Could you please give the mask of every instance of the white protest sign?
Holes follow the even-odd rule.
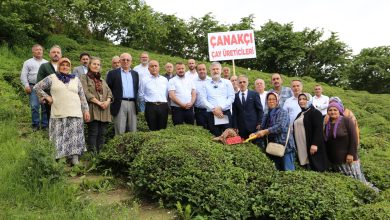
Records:
[[[209,55],[210,61],[232,60],[239,59],[256,58],[255,39],[253,30],[244,30],[240,31],[222,32],[212,33],[208,33],[208,41]]]

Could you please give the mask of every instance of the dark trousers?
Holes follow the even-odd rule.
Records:
[[[167,103],[158,103],[146,102],[145,107],[145,119],[150,130],[152,131],[164,129],[167,127],[167,123],[169,108]]]
[[[189,109],[183,109],[179,107],[171,106],[172,116],[172,120],[174,125],[183,124],[189,124],[194,125],[194,111],[193,107]]]
[[[196,108],[196,107],[194,108],[196,124],[199,126],[201,126],[206,129],[208,129],[208,114],[206,109],[200,108]]]
[[[223,111],[223,114],[228,116],[229,122],[228,124],[216,125],[215,124],[214,119],[214,115],[212,112],[208,112],[208,121],[209,131],[215,136],[219,136],[228,128],[232,128],[232,118],[230,110],[225,110],[227,111]]]
[[[105,140],[105,135],[108,122],[103,122],[94,120],[88,123],[87,122],[88,128],[88,150],[94,152],[94,153],[98,153],[102,150]]]

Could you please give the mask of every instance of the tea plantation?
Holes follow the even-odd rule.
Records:
[[[382,191],[377,193],[359,182],[347,177],[332,173],[322,174],[300,170],[293,172],[277,172],[272,163],[259,148],[252,144],[226,146],[211,141],[211,136],[207,131],[195,126],[168,126],[166,130],[149,132],[142,115],[139,115],[138,132],[113,137],[112,130],[107,134],[109,141],[99,158],[85,157],[84,161],[97,167],[92,171],[102,176],[108,169],[121,182],[140,199],[159,203],[163,207],[176,210],[176,217],[182,219],[390,219],[390,94],[374,95],[366,92],[347,90],[322,84],[326,96],[338,96],[343,100],[345,107],[351,109],[357,117],[361,131],[360,159],[367,179]],[[30,48],[17,48],[11,49],[0,47],[0,139],[0,219],[137,219],[130,210],[131,204],[103,205],[84,197],[81,188],[71,185],[67,180],[72,173],[66,171],[64,163],[56,163],[53,157],[53,147],[43,132],[30,133],[30,115],[27,98],[20,84],[19,77],[23,61],[30,57]],[[59,44],[63,49],[63,55],[71,59],[74,66],[78,64],[78,53],[85,51],[102,58],[104,75],[110,68],[111,57],[126,51],[133,55],[133,66],[138,64],[139,51],[98,41],[77,42],[62,36],[51,36],[44,47],[49,49],[52,44]],[[253,89],[253,83],[256,78],[263,78],[269,88],[270,74],[236,67],[236,74],[247,74]],[[186,61],[180,58],[151,53],[149,58],[158,60],[161,66],[167,62]],[[312,89],[316,83],[313,79],[303,77],[304,91],[312,93]],[[292,78],[284,77],[284,85],[288,85]]]

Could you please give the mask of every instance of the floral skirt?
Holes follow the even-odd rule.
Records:
[[[50,140],[54,142],[57,151],[56,155],[56,159],[57,159],[73,155],[80,155],[86,150],[83,125],[83,119],[76,117],[67,117],[65,118],[51,118],[49,125],[49,132]]]

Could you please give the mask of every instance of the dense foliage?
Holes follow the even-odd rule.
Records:
[[[381,200],[380,196],[371,189],[359,182],[350,178],[336,174],[322,174],[304,171],[288,172],[276,172],[273,164],[257,146],[251,144],[227,146],[212,142],[208,132],[199,127],[184,125],[169,128],[165,130],[145,133],[125,134],[114,139],[107,147],[105,151],[110,152],[121,148],[123,157],[114,154],[111,158],[106,155],[102,162],[110,160],[119,162],[128,167],[129,181],[138,194],[145,197],[161,201],[168,207],[175,207],[177,203],[191,205],[192,212],[214,219],[231,219],[256,217],[257,218],[296,219],[304,217],[308,219],[341,218],[351,209],[373,203]],[[385,209],[378,215],[385,215],[389,210]]]
[[[48,48],[54,44],[60,44],[67,52],[92,39],[103,41],[113,41],[132,48],[187,58],[194,58],[198,60],[208,60],[208,52],[207,33],[214,32],[253,29],[255,33],[257,59],[236,60],[237,65],[244,67],[266,72],[278,72],[291,76],[309,76],[317,80],[333,85],[379,93],[389,93],[389,73],[390,57],[388,47],[368,48],[363,50],[356,57],[352,57],[351,50],[348,45],[340,40],[337,33],[331,32],[329,37],[322,29],[313,29],[305,28],[300,31],[294,31],[293,23],[281,24],[270,20],[259,27],[254,26],[254,14],[242,18],[239,22],[231,24],[222,24],[216,20],[212,13],[208,13],[199,18],[192,17],[187,21],[172,15],[163,14],[155,11],[143,1],[139,0],[122,1],[118,0],[103,1],[77,0],[68,1],[64,5],[62,1],[14,0],[0,2],[0,44],[8,44],[11,48],[21,44],[31,46],[34,42],[47,43]],[[76,41],[51,41],[52,34],[62,34]],[[35,8],[32,14],[30,8]]]

